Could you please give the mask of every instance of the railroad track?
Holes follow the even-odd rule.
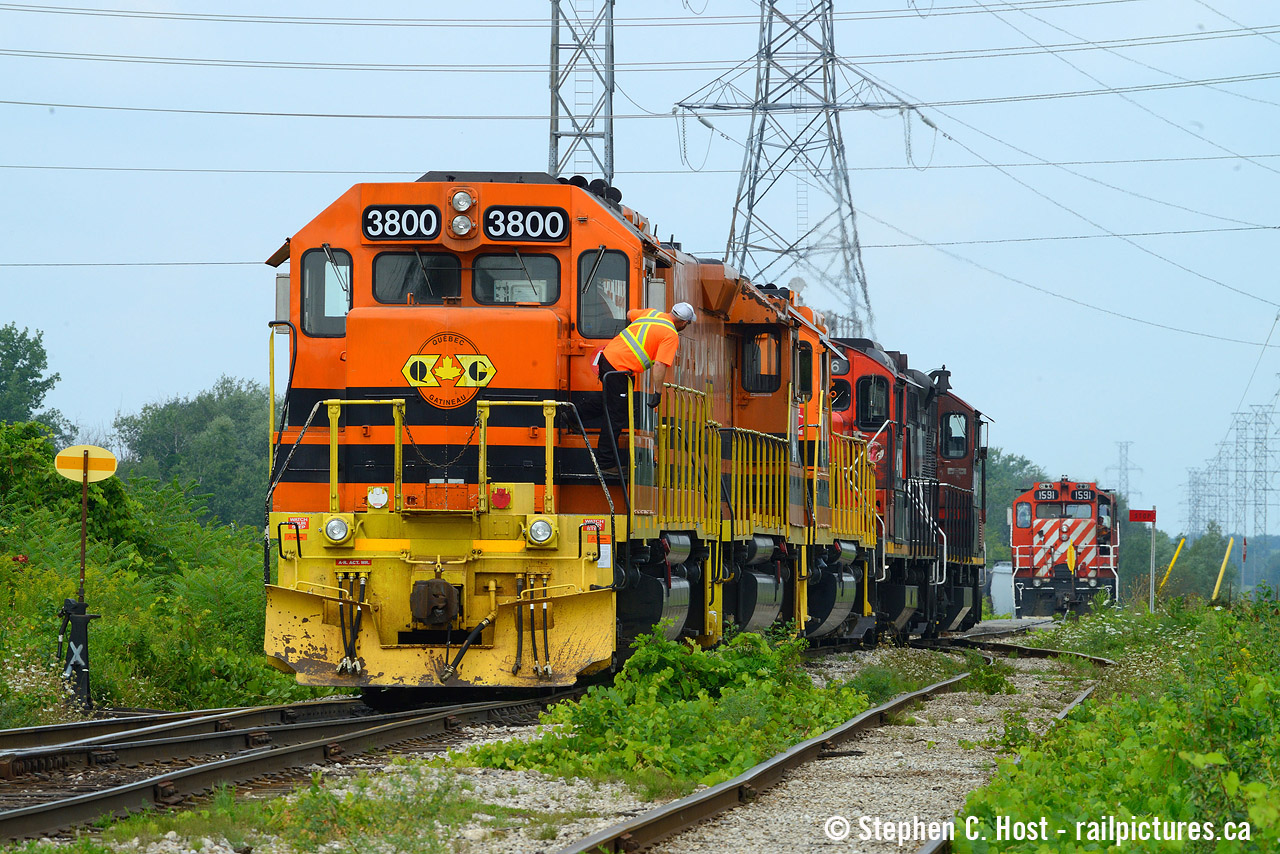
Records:
[[[32,838],[91,822],[105,815],[120,815],[160,805],[173,805],[221,784],[242,782],[409,741],[444,738],[463,725],[527,723],[548,705],[579,694],[572,690],[533,700],[470,703],[425,710],[375,714],[355,700],[137,717],[0,732],[0,839]]]
[[[818,759],[848,754],[839,746],[860,733],[883,726],[893,714],[939,694],[956,690],[970,673],[964,673],[900,696],[867,711],[840,726],[816,736],[746,771],[737,777],[606,828],[559,850],[556,854],[585,854],[589,852],[633,852],[641,850],[754,799],[763,791],[781,780],[785,774]],[[928,645],[935,649],[976,648],[991,662],[994,655],[1015,653],[1024,658],[1079,658],[1104,667],[1114,664],[1111,660],[1066,651],[1023,647],[983,639],[1001,634],[1010,634],[1033,628],[1029,626],[1006,632],[984,633],[978,638],[956,636],[936,639]],[[1078,694],[1057,717],[1064,717],[1092,693],[1092,686]],[[934,853],[950,850],[939,848]]]

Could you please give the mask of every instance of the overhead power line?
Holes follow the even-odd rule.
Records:
[[[912,243],[880,244],[861,244],[862,248],[871,249],[938,247],[966,245],[980,245],[1073,240],[1108,239],[1115,237],[1136,237],[1169,236],[1267,230],[1280,230],[1280,226],[1268,227],[1258,227],[1178,230],[1138,232],[1116,235],[1101,234],[1091,235],[1051,235],[1016,238],[1003,238],[945,241],[926,241],[912,237]],[[114,267],[186,266],[217,266],[260,265],[262,261],[177,261],[155,262],[87,262],[0,262],[0,267],[86,267],[91,266]],[[709,251],[695,254],[711,255],[716,253]]]
[[[965,256],[912,234],[861,209],[860,214],[888,228],[921,245],[927,246],[940,253],[992,275],[1036,292],[1097,312],[1145,326],[1211,340],[1269,348],[1280,348],[1280,345],[1269,344],[1270,337],[1262,343],[1208,333],[1161,323],[1130,315],[1090,303],[1001,272]]]
[[[92,104],[42,101],[0,100],[1,105],[130,112],[253,117],[431,121],[549,121],[547,114],[420,114],[293,112],[262,110],[224,110]],[[918,109],[1028,102],[1177,89],[1276,79],[1280,77],[1278,71],[1199,80],[1075,91],[912,103],[913,108]],[[716,112],[721,115],[742,116],[750,115],[750,103],[727,105]],[[670,118],[666,113],[616,114],[614,120],[653,119]],[[898,109],[898,105],[869,104],[864,106],[846,106],[837,108],[843,110],[885,111]],[[800,105],[771,109],[770,113],[777,115],[799,114],[805,111]]]
[[[166,12],[126,9],[104,9],[0,3],[0,11],[100,17],[155,19],[195,22],[312,26],[388,27],[394,28],[415,27],[446,29],[493,29],[548,28],[550,24],[546,18],[453,18],[393,18],[266,16]],[[615,19],[618,25],[627,27],[708,26],[756,26],[758,15],[669,17],[636,17]],[[1149,0],[1029,0],[1015,5],[1036,10],[1120,5]],[[916,18],[918,13],[896,8],[836,14],[836,21],[859,21]],[[930,14],[936,17],[981,14],[970,5],[954,5],[934,8]]]
[[[546,74],[546,63],[446,63],[426,64],[311,61],[251,60],[205,57],[116,54],[14,49],[0,49],[0,55],[20,58],[182,66],[356,72],[497,74],[520,73]],[[867,65],[986,59],[1031,56],[1065,52],[1088,51],[1193,43],[1232,38],[1253,37],[1280,32],[1280,25],[1255,28],[1244,28],[1096,41],[1080,40],[1074,42],[1030,47],[1023,45],[1000,48],[909,53],[874,54],[845,56],[846,61]],[[617,71],[647,72],[725,71],[737,67],[739,63],[729,60],[669,61],[614,62]]]
[[[0,169],[106,172],[159,173],[194,174],[307,175],[403,176],[418,177],[423,169],[379,170],[268,168],[213,168],[102,166],[80,166],[45,164],[0,164]],[[1240,157],[1225,155],[1208,156],[1056,161],[1028,161],[1013,163],[983,163],[932,165],[927,170],[955,170],[1156,164],[1238,161]],[[704,169],[694,172],[683,169],[638,169],[616,170],[615,175],[698,175],[739,174],[739,169]],[[922,168],[912,165],[881,165],[877,166],[849,166],[849,172],[893,172],[898,171],[921,172]],[[1280,154],[1253,154],[1244,156],[1251,160],[1279,158]]]

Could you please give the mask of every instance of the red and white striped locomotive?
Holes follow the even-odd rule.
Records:
[[[1072,481],[1065,477],[1059,480],[1038,483],[1015,499],[1010,520],[1014,594],[1014,616],[1047,616],[1059,613],[1086,611],[1100,591],[1110,601],[1117,599],[1119,540],[1115,494],[1098,488],[1095,482]]]

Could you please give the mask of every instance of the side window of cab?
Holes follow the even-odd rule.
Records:
[[[1029,528],[1031,525],[1031,506],[1029,502],[1018,502],[1016,506],[1015,521],[1018,528]]]
[[[302,257],[302,276],[301,315],[303,332],[312,337],[342,337],[345,333],[345,319],[351,305],[352,279],[352,262],[350,254],[344,250],[328,248],[327,244],[324,248],[308,250]]]

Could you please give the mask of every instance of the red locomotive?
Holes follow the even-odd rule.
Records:
[[[1100,489],[1095,482],[1071,481],[1064,476],[1059,481],[1038,483],[1015,499],[1010,520],[1015,616],[1045,616],[1061,613],[1087,611],[1100,592],[1110,601],[1116,601],[1118,594],[1118,557],[1119,533],[1116,523],[1116,495]]]

